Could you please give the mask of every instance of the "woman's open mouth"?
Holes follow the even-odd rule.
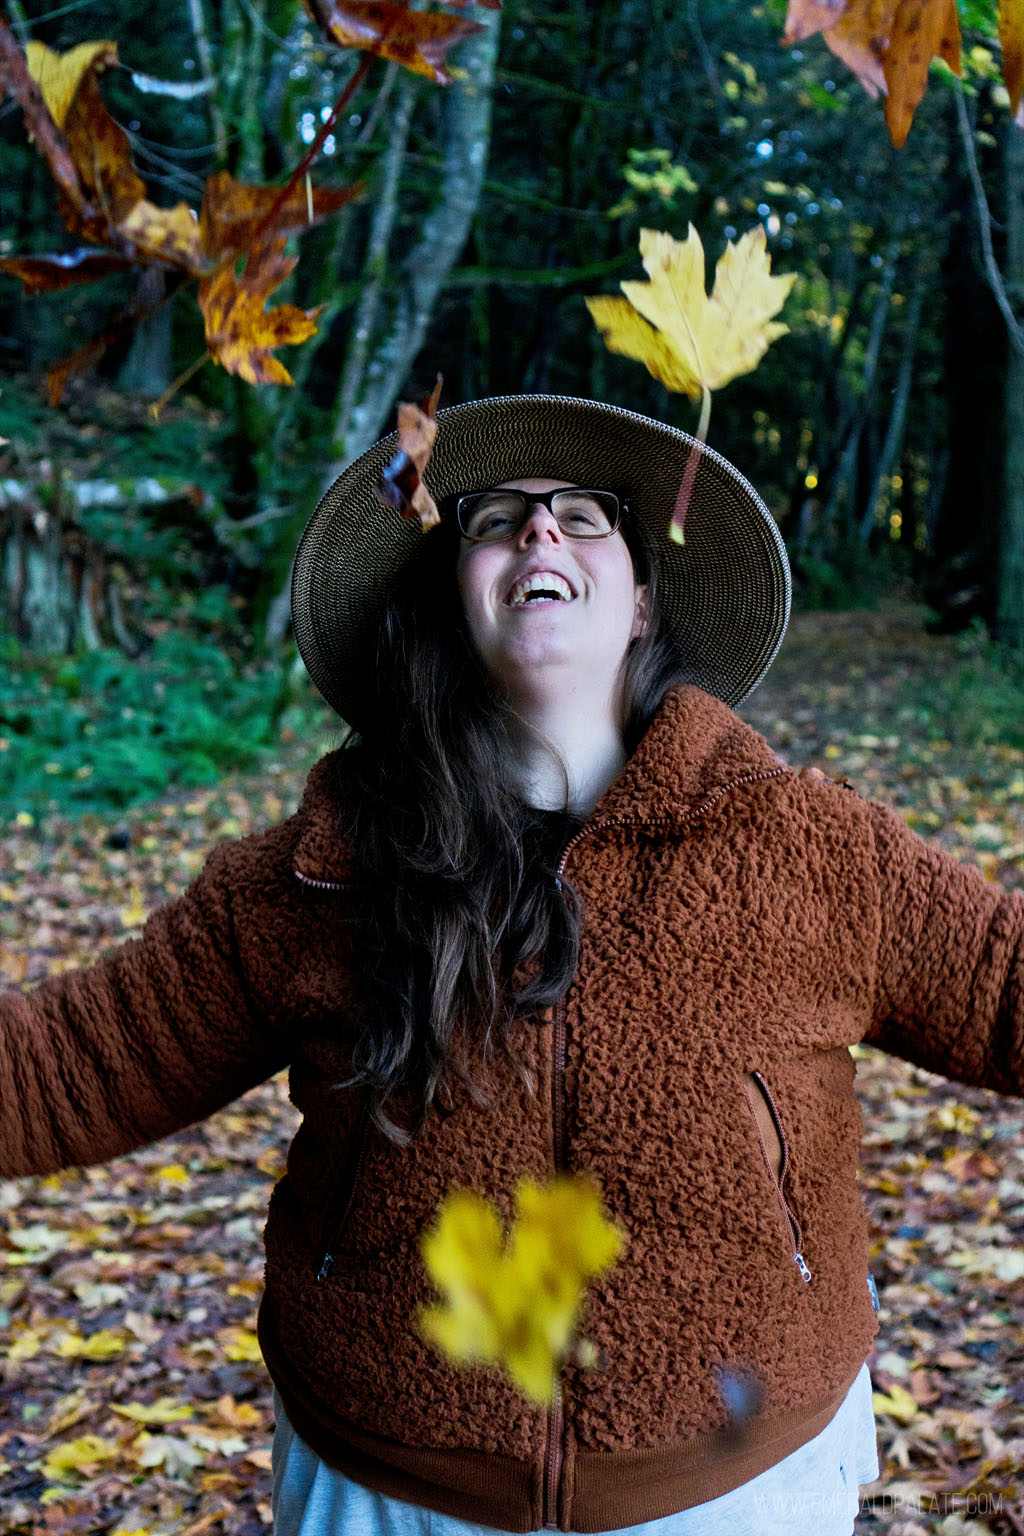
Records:
[[[513,586],[506,600],[508,606],[519,607],[541,602],[572,602],[574,595],[567,581],[562,577],[550,572],[540,572],[520,579]]]

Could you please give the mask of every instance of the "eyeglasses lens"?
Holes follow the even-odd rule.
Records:
[[[613,493],[569,488],[541,495],[529,495],[515,490],[497,490],[463,496],[458,503],[458,520],[463,533],[471,539],[483,542],[497,542],[514,538],[536,505],[542,504],[548,507],[565,536],[579,539],[608,537],[619,524],[619,500]]]

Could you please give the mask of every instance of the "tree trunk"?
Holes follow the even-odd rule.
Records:
[[[165,302],[152,312],[144,316],[135,329],[129,351],[118,378],[118,387],[127,394],[146,400],[158,400],[169,387],[172,377],[172,311],[170,302]]]
[[[997,625],[999,637],[1020,654],[1024,655],[1024,351],[1009,337],[1005,403],[1005,451],[998,568]],[[1005,172],[1006,202],[1006,259],[1005,284],[1009,298],[1016,303],[1018,315],[1024,312],[1024,179],[1024,130],[1011,120],[1006,127]]]
[[[371,343],[361,388],[345,420],[337,420],[334,437],[338,450],[323,475],[325,487],[351,462],[375,442],[385,428],[393,403],[421,344],[441,287],[464,246],[478,202],[489,146],[492,84],[500,30],[500,11],[480,12],[482,31],[461,44],[458,62],[468,75],[447,87],[443,100],[443,136],[439,194],[422,226],[419,238],[400,269],[398,293]]]
[[[859,531],[860,543],[867,544],[875,524],[877,510],[898,457],[903,439],[912,380],[918,330],[930,275],[919,271],[909,306],[904,330],[902,351],[896,389],[885,438],[879,455],[873,484],[864,506]]]
[[[847,536],[853,530],[861,436],[873,408],[881,347],[890,310],[900,249],[900,230],[890,240],[880,286],[875,303],[862,372],[863,391],[850,427],[825,512],[824,520],[826,528],[830,528],[837,515],[841,513]]]
[[[417,241],[399,267],[388,270],[388,245],[400,206],[400,174],[412,87],[403,81],[398,93],[396,141],[385,156],[366,258],[366,284],[337,388],[332,456],[316,483],[319,493],[384,433],[397,395],[423,341],[437,299],[450,270],[464,247],[477,206],[489,149],[492,87],[500,30],[500,11],[480,12],[481,31],[461,44],[458,63],[467,75],[446,88],[441,101],[443,142],[437,199],[423,221]],[[271,649],[283,640],[289,621],[291,573],[269,606],[264,633]],[[387,276],[395,291],[389,300]]]

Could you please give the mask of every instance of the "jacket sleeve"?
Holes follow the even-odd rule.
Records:
[[[879,893],[879,947],[871,1026],[864,1040],[925,1068],[966,1083],[1024,1096],[1024,893],[1003,891],[985,880],[979,871],[921,840],[895,813],[875,804],[871,806]]]
[[[0,994],[0,1175],[17,1175],[106,1160],[199,1120],[277,1071],[287,1061],[286,1031],[272,1004],[274,961],[282,954],[272,935],[281,930],[274,896],[288,891],[290,830],[288,822],[263,835],[217,846],[185,894],[152,913],[141,934],[86,969],[48,978],[31,992]]]

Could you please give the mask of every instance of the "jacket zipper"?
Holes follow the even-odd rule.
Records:
[[[720,786],[697,805],[673,817],[646,821],[625,817],[611,817],[578,830],[566,845],[557,866],[556,879],[559,889],[569,854],[586,835],[615,826],[655,827],[668,824],[687,823],[707,813],[731,790],[752,783],[770,780],[792,772],[788,766],[783,765],[771,770],[754,771],[737,777]],[[558,1508],[564,1452],[564,1415],[560,1383],[556,1383],[552,1402],[547,1412],[542,1529],[558,1530]],[[566,1163],[565,1150],[564,1079],[566,1052],[566,1006],[564,996],[556,1004],[553,1021],[552,1119],[553,1127],[553,1160],[556,1173],[564,1172]],[[785,1168],[786,1145],[780,1132]],[[804,1279],[811,1279],[808,1269]],[[802,1255],[798,1254],[799,1263],[803,1263]]]
[[[812,1273],[803,1254],[801,1232],[796,1218],[785,1196],[783,1188],[789,1166],[789,1148],[776,1102],[762,1074],[755,1070],[751,1075],[757,1083],[769,1108],[780,1143],[782,1154],[781,1166],[777,1176],[774,1172],[762,1134],[755,1117],[755,1125],[768,1168],[782,1209],[792,1233],[794,1248],[793,1258],[803,1281],[808,1284],[812,1278]]]
[[[293,874],[299,882],[311,888],[327,890],[337,890],[354,889],[359,882],[353,881],[341,881],[319,880],[307,875],[297,868],[293,868]]]
[[[355,1133],[355,1155],[350,1182],[346,1192],[342,1211],[333,1228],[328,1230],[328,1242],[316,1276],[317,1284],[327,1280],[351,1213],[359,1183],[367,1149],[370,1112],[369,1099],[363,1103]]]

